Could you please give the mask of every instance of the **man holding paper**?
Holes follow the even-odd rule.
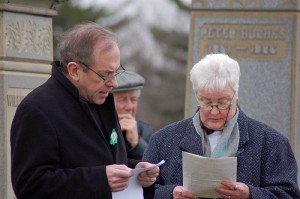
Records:
[[[239,64],[235,60],[224,54],[210,54],[194,65],[190,73],[190,78],[199,108],[193,117],[168,125],[154,134],[144,155],[143,160],[154,163],[163,158],[166,162],[160,169],[160,174],[157,180],[155,198],[159,199],[166,198],[182,199],[195,198],[210,198],[205,191],[196,193],[198,190],[191,191],[198,183],[204,186],[207,179],[218,179],[221,172],[218,164],[212,162],[214,160],[229,157],[232,164],[219,163],[227,170],[233,173],[219,180],[213,189],[218,194],[217,198],[238,199],[265,199],[269,198],[276,199],[288,198],[293,199],[300,198],[300,194],[297,179],[297,165],[294,155],[287,138],[271,127],[248,117],[238,105],[238,96],[240,72]],[[203,163],[194,167],[198,162],[194,157],[186,156],[190,154],[204,157],[203,162],[211,161],[205,167]],[[190,178],[196,178],[199,173],[206,170],[210,172],[205,177],[187,182]],[[187,177],[183,169],[186,165],[190,165],[189,170],[194,168],[196,172],[192,173]],[[228,178],[233,175],[237,179]],[[198,187],[199,191],[204,187]]]
[[[151,163],[143,162],[127,158],[126,148],[115,107],[113,95],[110,91],[117,86],[116,77],[123,74],[124,70],[120,62],[120,51],[115,34],[93,22],[87,22],[76,25],[59,36],[59,43],[60,61],[53,62],[51,77],[43,84],[34,90],[24,98],[18,107],[12,123],[11,132],[11,182],[17,199],[112,199],[114,193],[126,190],[133,175],[133,169],[148,168],[152,169],[140,172],[136,179],[147,199],[153,199],[154,185],[159,168]]]

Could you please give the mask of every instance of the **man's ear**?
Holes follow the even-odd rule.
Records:
[[[78,81],[79,79],[79,75],[80,69],[79,65],[75,62],[69,62],[67,66],[67,69],[69,77],[75,81]]]

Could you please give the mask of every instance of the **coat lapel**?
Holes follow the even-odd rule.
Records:
[[[119,123],[118,122],[118,117],[116,112],[114,102],[113,95],[114,94],[110,93],[103,104],[98,107],[98,112],[104,125],[103,128],[107,136],[111,139],[112,134],[114,131],[117,135],[117,140],[116,142],[112,144],[112,143],[109,144],[112,150],[114,155],[115,163],[119,163],[119,164],[123,163],[128,164],[127,159],[126,149],[124,140]]]
[[[192,153],[198,155],[203,155],[202,144],[200,135],[197,133],[192,123],[192,119],[191,122],[184,133],[182,135],[181,142],[180,140],[179,146],[181,150],[187,152]]]
[[[247,143],[249,139],[248,130],[248,118],[245,114],[245,113],[240,110],[238,120],[239,127],[239,131],[244,133],[240,133],[240,140],[239,147],[237,152],[237,156],[241,155],[243,153],[244,149],[243,145],[244,146]]]

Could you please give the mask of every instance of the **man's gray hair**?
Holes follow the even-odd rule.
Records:
[[[62,71],[66,73],[67,71],[66,67],[69,62],[83,63],[89,66],[94,64],[94,60],[93,53],[95,44],[100,40],[103,44],[103,50],[107,51],[111,49],[117,45],[117,40],[114,33],[102,27],[95,23],[91,22],[87,22],[74,26],[74,27],[58,36],[59,43],[58,47],[60,54],[60,60],[62,68]]]

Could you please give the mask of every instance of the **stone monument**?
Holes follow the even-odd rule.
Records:
[[[300,170],[300,79],[299,75],[300,63],[300,1],[298,0],[223,0],[193,0],[192,3],[190,41],[189,42],[188,75],[192,66],[208,53],[224,53],[228,54],[239,62],[241,69],[241,74],[239,94],[239,103],[241,107],[249,116],[266,123],[270,125],[289,138],[292,147],[298,162],[299,172]],[[185,117],[191,116],[196,110],[196,100],[190,84],[189,78],[187,78],[187,82],[185,112]]]
[[[0,0],[0,81],[0,108],[1,112],[0,127],[0,199],[11,199],[15,198],[14,194],[12,190],[10,174],[10,131],[11,123],[17,107],[20,102],[30,91],[38,86],[48,79],[50,74],[51,68],[50,64],[53,59],[53,42],[52,17],[57,15],[56,6],[63,0]]]

